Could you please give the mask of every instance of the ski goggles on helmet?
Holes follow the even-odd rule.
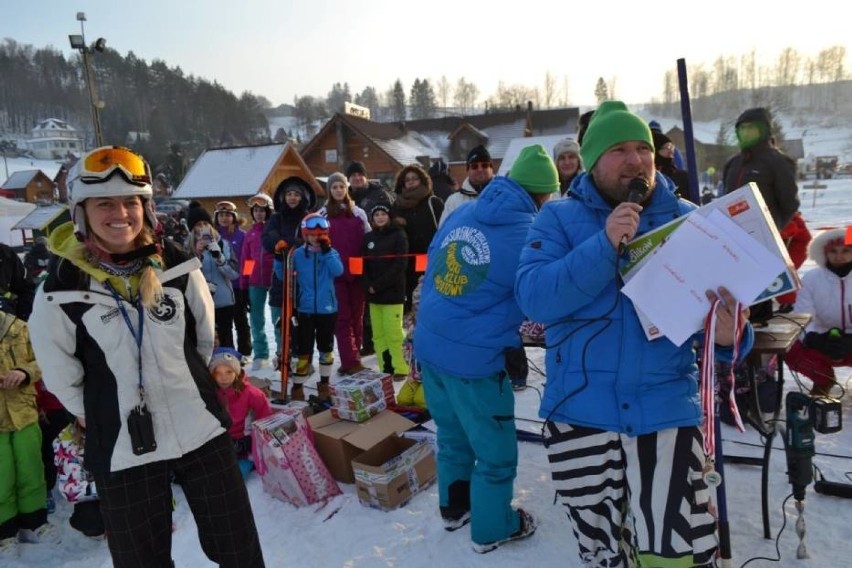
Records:
[[[328,233],[330,225],[327,219],[317,214],[312,214],[303,219],[301,226],[302,233],[305,235],[320,235]]]
[[[229,212],[236,213],[237,209],[236,205],[232,202],[228,201],[221,201],[216,204],[215,211],[218,212]]]
[[[250,197],[247,202],[249,208],[256,207],[269,208],[273,207],[273,203],[270,197],[264,194],[260,194]]]
[[[152,181],[151,169],[142,156],[127,148],[116,146],[98,148],[83,156],[79,165],[78,178],[84,183],[93,184],[106,182],[118,171],[128,183],[139,186],[151,185]]]

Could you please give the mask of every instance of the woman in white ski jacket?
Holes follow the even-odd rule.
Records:
[[[48,387],[86,430],[86,465],[95,478],[114,566],[171,566],[172,480],[180,484],[196,520],[201,546],[208,558],[222,566],[263,566],[263,560],[251,508],[228,434],[229,416],[219,403],[206,367],[213,348],[213,303],[198,260],[159,236],[152,200],[150,169],[142,157],[127,148],[101,147],[83,156],[69,173],[69,205],[73,220],[52,232],[49,245],[56,257],[51,263],[45,283],[38,292],[30,322],[33,346]]]

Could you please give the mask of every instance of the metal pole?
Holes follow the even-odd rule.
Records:
[[[82,49],[85,69],[86,67],[86,78],[94,130],[96,145],[98,147],[103,146],[103,136],[100,123],[99,114],[99,109],[97,105],[94,87],[94,79],[89,56],[90,49],[87,46]]]
[[[86,77],[86,81],[93,124],[96,147],[104,146],[103,137],[100,123],[99,114],[94,87],[94,78],[89,57],[91,50],[86,41],[84,25],[86,18],[84,13],[79,12],[76,17],[80,21],[83,46],[80,50],[83,56]]]

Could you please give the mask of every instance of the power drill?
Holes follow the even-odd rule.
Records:
[[[804,500],[806,487],[813,481],[813,473],[812,458],[815,453],[813,420],[810,407],[812,401],[810,397],[802,393],[796,392],[788,392],[786,399],[786,442],[785,446],[789,481],[792,486],[794,498],[798,501]]]

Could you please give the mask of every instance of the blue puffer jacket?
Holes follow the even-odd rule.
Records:
[[[616,252],[604,233],[605,222],[612,209],[601,197],[588,174],[582,173],[572,186],[572,197],[545,205],[529,232],[521,257],[517,275],[516,294],[521,307],[531,320],[545,324],[547,382],[540,411],[541,418],[634,435],[640,435],[667,428],[698,425],[701,420],[698,374],[692,340],[679,347],[664,337],[650,342],[646,339],[632,302],[620,292],[616,280]],[[694,209],[694,205],[675,196],[673,182],[657,173],[656,187],[640,215],[639,234],[652,230]],[[745,357],[753,342],[753,333],[749,324],[740,347],[740,355]],[[718,360],[731,359],[731,349],[717,348]],[[695,338],[700,346],[703,339],[699,333]]]
[[[305,244],[292,251],[292,263],[296,276],[296,292],[295,307],[298,312],[310,314],[329,314],[338,312],[338,302],[335,294],[334,279],[343,273],[343,265],[338,252],[332,247],[326,254],[315,250],[309,244]],[[276,258],[273,265],[274,274],[279,281],[283,281],[284,271],[284,262]]]
[[[534,201],[521,186],[506,177],[496,177],[477,199],[459,208],[441,226],[429,247],[427,272],[424,279],[414,338],[414,348],[418,360],[451,375],[468,378],[482,378],[504,370],[504,351],[521,346],[518,330],[523,315],[514,297],[514,282],[519,255],[529,228],[537,212]]]

